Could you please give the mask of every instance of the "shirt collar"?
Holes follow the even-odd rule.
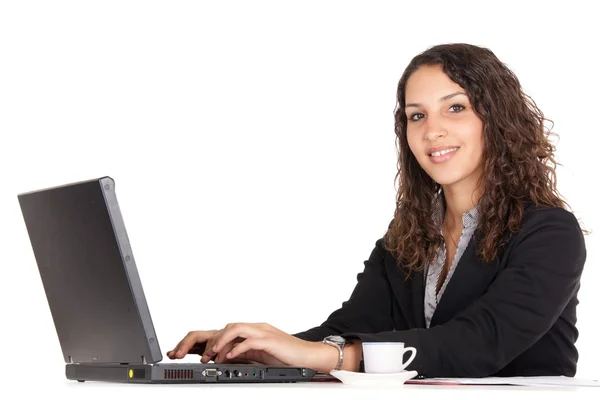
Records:
[[[441,227],[443,220],[445,212],[445,207],[443,199],[443,194],[440,193],[434,200],[433,211],[433,216],[435,221],[437,225]],[[463,228],[470,228],[477,225],[479,217],[478,206],[474,206],[472,209],[462,215]]]

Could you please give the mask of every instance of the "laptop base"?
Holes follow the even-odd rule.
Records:
[[[130,383],[262,383],[289,383],[310,381],[317,371],[311,369],[296,367],[259,365],[249,364],[208,364],[192,363],[138,364],[93,364],[66,364],[66,379],[83,382],[88,381],[100,381]]]

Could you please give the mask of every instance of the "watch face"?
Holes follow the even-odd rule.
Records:
[[[334,335],[332,336],[330,336],[326,337],[326,339],[332,342],[340,344],[344,344],[348,341],[346,339],[340,336]]]

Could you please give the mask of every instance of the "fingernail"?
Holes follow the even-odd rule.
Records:
[[[229,358],[233,357],[232,356],[232,353],[230,352],[228,353],[227,353],[226,357]]]
[[[177,356],[181,356],[182,355],[182,351],[181,350],[176,353]]]

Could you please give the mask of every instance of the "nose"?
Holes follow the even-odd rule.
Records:
[[[447,131],[439,119],[431,116],[428,116],[425,122],[426,124],[425,128],[426,130],[426,138],[430,141],[434,141],[440,137],[446,136]]]

